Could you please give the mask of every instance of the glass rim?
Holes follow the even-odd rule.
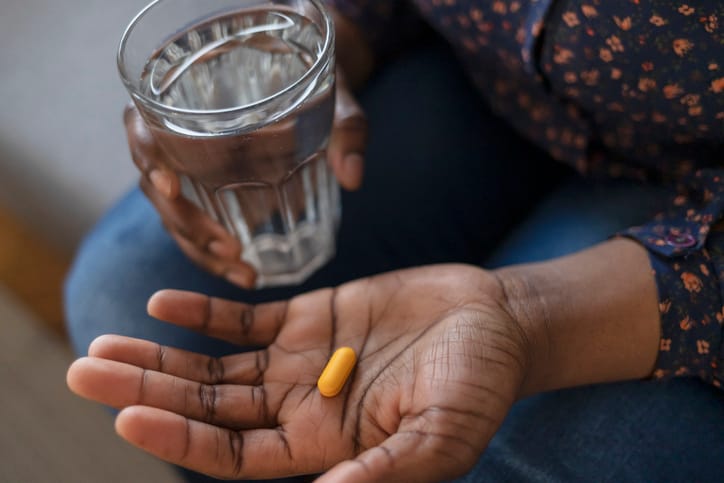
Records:
[[[128,76],[127,69],[123,61],[123,54],[130,37],[135,28],[150,11],[160,3],[168,0],[153,0],[135,15],[124,31],[117,51],[116,60],[118,70],[122,81],[133,98],[137,99],[149,107],[158,111],[189,116],[200,115],[215,115],[239,113],[258,108],[283,96],[303,85],[325,67],[330,60],[326,54],[333,50],[335,33],[333,22],[330,12],[324,5],[321,0],[306,0],[313,5],[321,14],[326,32],[325,32],[323,48],[314,63],[299,79],[282,89],[269,96],[245,105],[219,109],[186,109],[167,105],[155,100],[144,94]]]

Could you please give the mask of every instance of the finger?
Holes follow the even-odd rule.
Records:
[[[195,420],[237,429],[251,427],[270,427],[275,424],[275,415],[270,413],[265,390],[260,386],[204,384],[136,366],[115,361],[91,357],[86,357],[78,360],[72,364],[67,377],[69,387],[78,395],[118,409],[134,405],[142,405],[167,410]]]
[[[230,282],[242,288],[250,288],[254,286],[256,275],[254,268],[241,260],[241,244],[207,214],[184,198],[179,198],[175,200],[168,200],[151,187],[146,180],[142,179],[140,184],[142,189],[159,213],[166,228],[182,250],[193,262],[215,275],[224,277]]]
[[[247,289],[253,288],[256,280],[256,273],[252,267],[241,260],[229,261],[220,259],[214,255],[199,248],[193,243],[176,232],[170,231],[172,236],[182,250],[194,263],[215,275],[224,278],[229,282],[239,287]]]
[[[341,462],[317,479],[315,483],[334,483],[342,481],[346,483],[395,482],[406,482],[413,481],[421,483],[443,481],[462,475],[471,468],[456,459],[446,438],[420,432],[403,432],[394,434],[379,445],[363,452],[354,459]]]
[[[129,104],[124,111],[124,119],[129,147],[133,161],[146,179],[151,183],[158,192],[168,199],[176,199],[180,193],[180,181],[177,176],[167,165],[164,161],[166,157],[163,151],[154,138],[138,110],[133,104]]]
[[[149,341],[114,335],[104,335],[95,339],[91,344],[88,351],[89,357],[106,359],[128,364],[205,384],[233,384],[256,385],[261,384],[268,359],[264,351],[254,351],[217,358],[165,346]]]
[[[153,189],[148,180],[142,179],[140,183],[140,187],[162,216],[169,230],[176,232],[202,250],[211,253],[218,250],[215,254],[220,258],[229,259],[240,258],[241,245],[228,231],[198,207],[185,198],[179,198],[175,200],[170,200],[161,195],[157,190]]]
[[[118,434],[132,444],[168,462],[219,478],[236,479],[260,479],[300,473],[298,463],[293,459],[294,450],[290,446],[284,428],[250,430],[238,432],[195,421],[170,412],[148,407],[135,406],[124,409],[117,417],[115,426]]]
[[[361,185],[363,174],[364,155],[367,138],[367,123],[362,109],[345,85],[343,78],[339,75],[336,98],[334,123],[328,149],[328,155],[330,164],[341,185],[347,190],[355,190]]]
[[[273,302],[257,305],[252,305],[226,300],[192,292],[172,290],[163,290],[154,294],[149,300],[147,308],[149,314],[153,317],[201,332],[207,335],[241,345],[255,345],[266,346],[271,344],[276,338],[287,317],[288,301]]]

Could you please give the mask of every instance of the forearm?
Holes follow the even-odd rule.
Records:
[[[528,338],[530,351],[528,373],[523,385],[521,396],[554,389],[597,383],[644,378],[652,373],[659,348],[660,326],[656,287],[646,250],[636,242],[626,239],[615,239],[576,254],[542,263],[516,266],[498,270],[497,274],[504,288],[510,311],[521,324]]]

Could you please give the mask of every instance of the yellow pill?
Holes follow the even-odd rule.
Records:
[[[354,349],[347,347],[343,347],[336,350],[329,360],[321,375],[318,380],[317,385],[321,394],[326,397],[334,397],[341,391],[353,369],[356,363],[356,355]]]

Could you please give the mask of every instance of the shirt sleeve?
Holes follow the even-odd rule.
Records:
[[[406,0],[326,0],[326,3],[332,7],[343,16],[359,27],[374,53],[376,58],[383,60],[393,55],[424,30],[424,25],[421,18],[412,6]]]
[[[701,170],[679,187],[679,194],[673,199],[669,210],[647,224],[627,230],[621,234],[636,239],[649,249],[651,264],[656,278],[662,327],[658,359],[654,376],[658,378],[677,376],[697,376],[721,389],[724,381],[724,219],[724,169]]]
[[[724,3],[693,0],[685,4],[668,0],[641,2],[580,2],[572,0],[555,0],[546,15],[538,58],[539,66],[554,96],[586,114],[584,118],[592,129],[588,146],[589,172],[614,176],[632,176],[678,186],[666,211],[644,225],[628,229],[620,234],[637,240],[647,248],[657,283],[662,329],[655,377],[696,376],[720,388],[724,382],[724,175],[724,64],[721,56],[724,39],[719,23],[724,14]]]

